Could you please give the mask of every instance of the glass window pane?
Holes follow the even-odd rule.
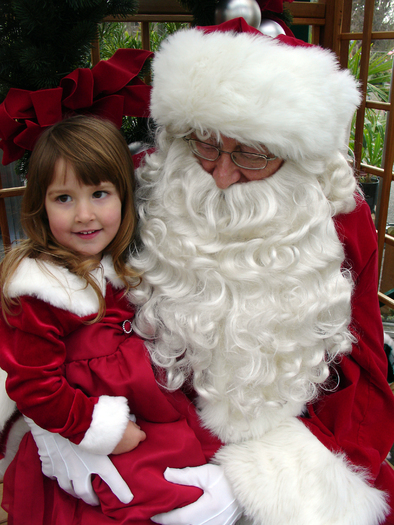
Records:
[[[394,31],[394,0],[376,0],[375,2],[373,23],[372,30],[375,31]]]
[[[352,5],[352,10],[351,23],[350,32],[363,32],[364,16],[364,12],[365,0],[353,0]]]

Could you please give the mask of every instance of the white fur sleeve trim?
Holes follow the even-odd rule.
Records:
[[[383,521],[388,511],[385,494],[369,485],[363,472],[350,465],[343,456],[332,454],[297,418],[291,418],[263,436],[262,439],[224,446],[217,454],[216,458],[224,468],[238,501],[243,505],[246,514],[255,524],[272,525],[307,525],[377,525]]]
[[[92,453],[104,455],[110,454],[121,439],[123,435],[129,420],[129,409],[126,398],[122,397],[101,396],[97,404],[95,405],[91,424],[79,446],[84,449]]]

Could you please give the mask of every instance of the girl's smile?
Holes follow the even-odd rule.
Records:
[[[77,178],[71,164],[65,163],[64,159],[59,159],[56,164],[53,179],[46,192],[45,204],[50,230],[57,241],[63,246],[86,256],[101,258],[102,253],[115,237],[121,223],[121,200],[115,187],[110,181],[102,182],[96,186],[81,184]]]
[[[97,234],[102,230],[93,230],[91,231],[86,231],[88,232],[82,231],[76,232],[75,231],[76,235],[81,235],[83,237],[87,238],[87,237],[91,238],[96,234]]]

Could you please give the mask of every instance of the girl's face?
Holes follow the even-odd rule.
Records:
[[[121,212],[122,204],[116,187],[110,182],[102,182],[97,186],[84,185],[79,182],[75,174],[73,167],[60,158],[56,163],[53,179],[46,192],[45,207],[51,232],[59,244],[88,257],[96,257],[100,260],[104,250],[116,236],[121,223]]]

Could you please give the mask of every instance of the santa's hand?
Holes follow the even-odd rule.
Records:
[[[52,479],[57,479],[60,487],[72,496],[82,499],[89,505],[98,505],[99,502],[91,483],[91,475],[96,474],[102,478],[122,503],[128,503],[133,499],[133,495],[125,482],[118,472],[108,456],[95,454],[83,450],[68,440],[57,434],[49,432],[36,425],[31,419],[25,417],[37,446],[42,465],[42,473]]]
[[[230,485],[227,480],[221,467],[213,464],[207,464],[197,467],[189,467],[182,469],[167,468],[164,475],[167,480],[174,483],[191,486],[196,486],[202,489],[204,493],[197,501],[185,507],[173,510],[169,512],[156,515],[151,518],[153,521],[162,525],[232,525],[240,516],[242,511],[233,494]]]

